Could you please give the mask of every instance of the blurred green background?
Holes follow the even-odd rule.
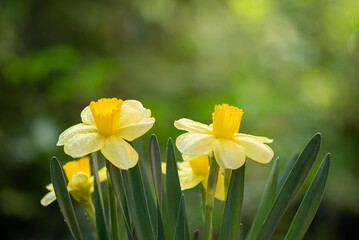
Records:
[[[316,132],[323,133],[323,143],[319,155],[322,159],[327,152],[332,152],[331,169],[323,202],[305,239],[346,239],[359,234],[359,183],[357,150],[359,146],[359,0],[353,0],[209,0],[105,0],[101,1],[89,0],[1,0],[0,5],[0,98],[1,104],[0,129],[0,212],[2,235],[5,239],[70,239],[66,225],[56,203],[45,208],[40,205],[40,199],[46,192],[45,185],[50,182],[49,163],[54,154],[64,163],[72,158],[63,154],[63,148],[55,146],[59,133],[80,121],[80,111],[92,101],[102,97],[114,97],[139,100],[151,111],[157,122],[143,140],[146,150],[150,133],[157,133],[163,151],[168,137],[176,138],[181,132],[174,128],[173,121],[183,117],[210,124],[214,104],[228,103],[244,109],[240,132],[266,136],[274,139],[272,146],[282,168],[293,153],[299,152]],[[244,216],[244,231],[248,230],[249,224],[253,218],[271,166],[248,162],[246,180]],[[280,240],[297,206],[294,204],[282,222],[274,238]],[[190,212],[190,221],[195,227],[199,219]],[[196,190],[189,190],[186,197],[197,194]],[[188,202],[187,209],[194,208]]]

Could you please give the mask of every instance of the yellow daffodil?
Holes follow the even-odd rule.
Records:
[[[225,169],[236,169],[240,167],[244,164],[246,157],[261,163],[268,163],[274,155],[272,149],[264,143],[270,143],[273,141],[265,137],[261,137],[238,133],[243,113],[242,109],[226,104],[222,105],[216,105],[215,110],[212,115],[213,124],[208,125],[184,118],[174,122],[175,127],[181,130],[188,131],[176,138],[176,146],[182,154],[196,156],[203,155],[201,154],[209,155],[213,152],[219,166]]]
[[[192,188],[198,185],[198,184],[202,184],[205,189],[207,188],[207,183],[209,171],[209,164],[207,155],[202,155],[195,158],[191,158],[191,160],[180,162],[177,163],[179,179],[180,180],[181,190],[184,190]],[[224,188],[224,177],[223,168],[219,172],[218,181],[215,196],[218,199],[224,201],[225,197]],[[166,163],[162,163],[162,173],[166,175]]]
[[[69,192],[74,199],[81,204],[86,203],[91,200],[91,194],[94,189],[94,178],[91,174],[90,167],[90,157],[85,157],[78,160],[71,161],[65,164],[63,167],[66,176],[69,181],[67,187]],[[45,195],[41,200],[41,205],[46,206],[50,204],[57,199],[56,198],[54,190],[52,183],[49,183],[46,187],[50,192]],[[99,172],[99,180],[103,181],[107,179],[106,172],[106,167],[103,167]]]
[[[132,141],[146,133],[153,125],[155,120],[151,115],[151,111],[143,107],[141,103],[135,100],[124,100],[113,98],[111,99],[101,99],[96,102],[92,101],[81,113],[81,117],[82,123],[73,126],[64,131],[60,136],[57,145],[60,146],[64,145],[64,149],[65,153],[75,158],[81,157],[93,152],[100,150],[105,157],[113,164],[117,167],[123,169],[128,169],[136,165],[138,161],[138,154],[127,141]]]

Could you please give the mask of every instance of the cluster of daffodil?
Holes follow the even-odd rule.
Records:
[[[150,149],[150,166],[144,159],[141,164],[139,149],[134,148],[132,142],[150,130],[155,122],[150,110],[145,108],[139,101],[113,98],[94,101],[81,112],[82,122],[67,129],[59,137],[57,146],[63,146],[66,154],[79,159],[66,163],[63,168],[68,181],[67,186],[61,190],[61,178],[56,173],[56,166],[51,168],[52,179],[54,183],[46,186],[49,191],[40,202],[45,207],[57,199],[74,238],[81,238],[72,208],[71,201],[66,200],[66,192],[82,206],[94,231],[94,237],[100,239],[189,239],[190,231],[185,215],[184,201],[181,191],[199,186],[202,196],[204,223],[201,232],[202,239],[213,239],[212,218],[215,198],[226,203],[219,239],[241,239],[241,218],[244,178],[244,166],[247,158],[262,163],[268,163],[272,160],[274,153],[268,145],[272,140],[268,138],[239,133],[240,124],[243,113],[242,109],[224,104],[215,106],[212,116],[212,123],[208,125],[185,118],[175,121],[174,126],[185,133],[176,138],[176,147],[182,155],[183,161],[176,162],[171,143],[167,147],[166,162],[161,163],[158,143],[155,136],[151,136]],[[98,170],[96,155],[92,155],[93,169],[91,174],[90,159],[87,155],[95,153],[100,150],[106,161],[106,166]],[[261,232],[267,230],[265,225],[257,227],[253,222],[250,239],[272,236]],[[109,209],[105,209],[102,184],[108,184]],[[267,191],[262,202],[270,201],[265,199],[279,191],[275,188]],[[152,178],[148,178],[143,172],[146,165],[151,167]],[[162,189],[162,178],[161,173],[166,175],[166,189]],[[270,217],[270,207],[258,213]],[[276,182],[267,185],[278,185],[274,169],[271,177]],[[121,230],[119,226],[119,219],[123,219],[125,227]],[[198,238],[200,232],[195,232],[194,239]],[[277,160],[272,168],[277,169]],[[289,177],[291,168],[286,172]],[[293,160],[295,164],[301,158]],[[161,201],[163,192],[165,201]],[[267,218],[262,218],[256,221],[263,221]]]

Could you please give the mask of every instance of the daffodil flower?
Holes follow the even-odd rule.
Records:
[[[174,122],[175,127],[181,130],[188,131],[176,138],[176,146],[182,154],[197,156],[204,154],[209,155],[213,152],[217,162],[222,169],[236,169],[240,167],[244,164],[246,157],[261,163],[268,163],[273,157],[273,152],[271,148],[264,143],[270,143],[273,141],[265,137],[261,137],[238,133],[243,113],[242,109],[226,104],[221,105],[216,105],[215,110],[212,115],[213,124],[208,125],[184,118]]]
[[[82,123],[73,126],[64,131],[60,136],[56,146],[64,146],[65,153],[75,158],[81,157],[93,152],[100,150],[105,157],[113,164],[117,167],[123,169],[128,169],[136,165],[139,157],[137,153],[127,141],[132,141],[146,133],[153,125],[155,120],[151,115],[151,111],[143,107],[141,103],[135,100],[124,100],[113,98],[111,99],[101,99],[96,102],[92,101],[81,113],[81,117]]]
[[[69,182],[67,187],[69,192],[74,199],[81,204],[86,204],[91,201],[91,194],[94,190],[94,178],[91,174],[90,167],[90,157],[85,157],[78,160],[71,161],[65,164],[63,167],[66,176]],[[52,182],[45,187],[49,192],[41,199],[41,203],[43,206],[47,206],[57,199],[56,198]],[[101,182],[107,180],[106,171],[106,167],[103,167],[99,172],[99,179]]]
[[[181,190],[191,189],[200,184],[207,190],[207,185],[209,170],[209,164],[207,155],[203,155],[193,158],[193,157],[189,160],[177,163],[179,180],[180,180]],[[225,197],[224,188],[224,173],[222,168],[219,173],[215,197],[220,200],[224,201]],[[166,163],[162,163],[162,173],[166,175]]]

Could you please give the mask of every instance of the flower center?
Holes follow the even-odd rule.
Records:
[[[208,156],[206,155],[201,155],[201,156],[189,161],[189,163],[192,169],[194,174],[203,175],[208,175],[209,169]]]
[[[213,135],[217,138],[232,138],[235,133],[238,133],[243,113],[243,110],[233,106],[229,106],[228,104],[225,104],[221,105],[217,105],[215,106],[215,110],[212,115],[213,121]]]
[[[113,134],[117,131],[119,123],[121,111],[123,100],[115,98],[110,99],[106,98],[102,98],[104,99],[101,99],[96,102],[92,101],[89,106],[93,115],[99,133],[104,134],[102,135],[108,136]]]
[[[69,181],[71,179],[73,175],[77,174],[80,172],[87,174],[89,178],[91,176],[90,163],[90,158],[88,157],[84,157],[77,160],[71,161],[66,163],[63,167],[66,176]]]

